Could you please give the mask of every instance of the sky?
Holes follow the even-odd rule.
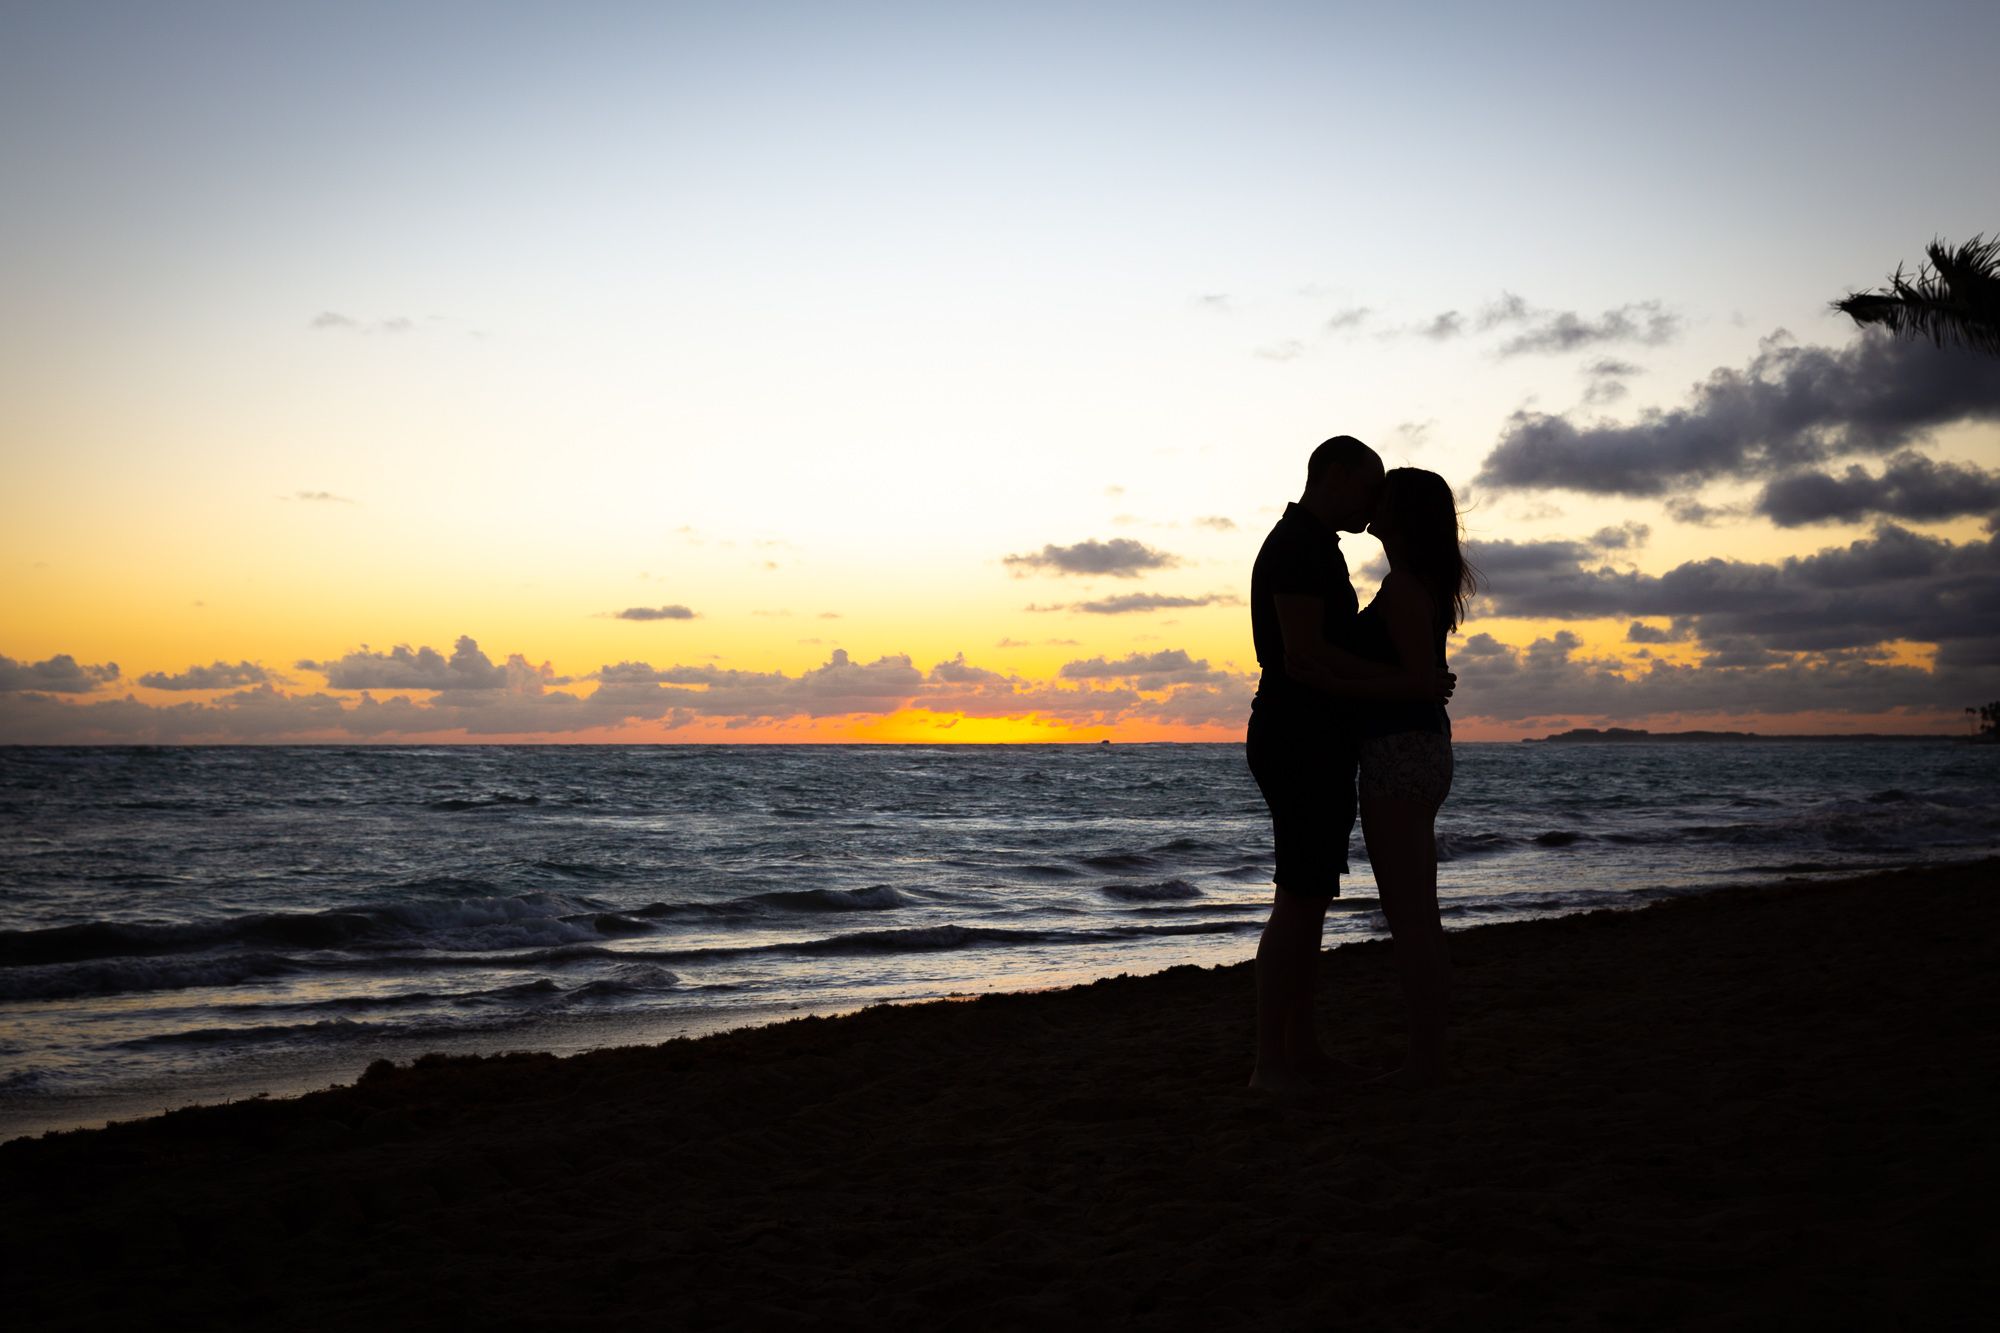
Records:
[[[0,33],[0,742],[1238,740],[1257,678],[1246,603],[1251,563],[1321,439],[1345,432],[1453,484],[1487,589],[1452,647],[1460,739],[1513,739],[1577,726],[1963,732],[1966,708],[2000,695],[2000,359],[1862,335],[1827,303],[1919,261],[1926,243],[2000,231],[1998,9],[1989,3],[1358,5],[1330,4],[7,4]],[[1343,539],[1364,600],[1383,568],[1366,535]]]

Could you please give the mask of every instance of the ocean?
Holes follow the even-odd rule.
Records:
[[[121,1118],[181,1104],[350,1082],[370,1061],[434,1051],[579,1050],[899,1002],[1060,984],[1250,958],[1272,893],[1268,820],[1238,745],[0,748],[0,1137]],[[1639,903],[1732,883],[1980,856],[2000,850],[2000,751],[1956,742],[1458,744],[1455,788],[1439,820],[1441,906],[1451,927]],[[1327,921],[1328,944],[1384,933],[1358,830],[1350,876]]]

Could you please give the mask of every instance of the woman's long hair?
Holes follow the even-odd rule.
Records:
[[[1406,567],[1428,590],[1450,633],[1462,624],[1479,583],[1479,573],[1462,552],[1462,524],[1452,491],[1444,479],[1435,472],[1413,468],[1397,468],[1386,472],[1382,515],[1390,532],[1398,538]]]

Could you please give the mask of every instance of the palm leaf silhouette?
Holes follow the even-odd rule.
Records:
[[[2000,234],[1987,241],[1982,234],[1955,248],[1937,239],[1926,248],[1927,259],[1912,276],[1906,276],[1901,264],[1882,290],[1852,294],[1830,304],[1862,325],[1878,325],[1897,335],[1931,339],[1937,346],[1966,345],[2000,357]]]

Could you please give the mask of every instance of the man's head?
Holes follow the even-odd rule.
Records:
[[[1342,531],[1361,532],[1376,512],[1385,470],[1379,456],[1368,446],[1352,436],[1342,435],[1330,438],[1317,446],[1309,458],[1307,483],[1302,502],[1330,526]]]

